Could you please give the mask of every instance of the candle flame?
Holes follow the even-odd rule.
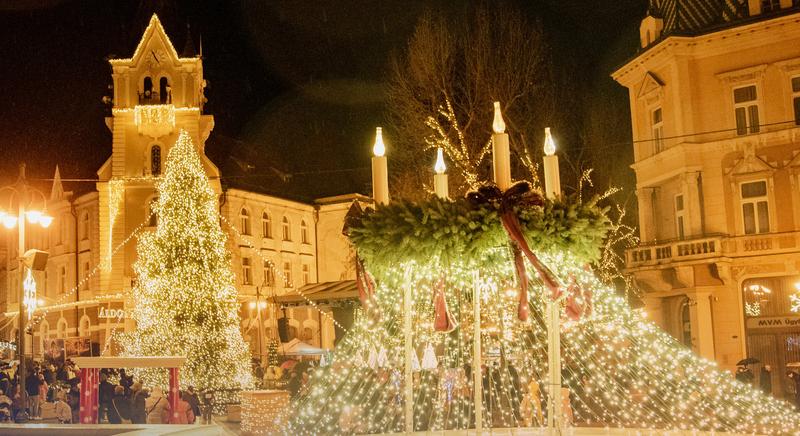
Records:
[[[554,141],[551,134],[550,127],[545,127],[545,134],[544,151],[546,155],[551,156],[555,154],[556,148]]]
[[[496,133],[504,133],[506,128],[505,123],[503,119],[500,107],[500,102],[496,101],[494,104],[494,110],[493,131]]]
[[[373,149],[374,156],[379,157],[384,156],[385,152],[385,147],[382,136],[382,128],[377,126],[376,131],[375,141]]]
[[[446,170],[446,166],[444,162],[443,153],[443,149],[438,147],[437,152],[437,157],[436,162],[434,168],[436,174],[444,174]]]

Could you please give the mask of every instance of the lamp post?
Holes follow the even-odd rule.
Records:
[[[261,285],[256,287],[256,301],[254,306],[252,302],[250,302],[251,308],[255,307],[257,311],[257,320],[258,334],[257,338],[258,344],[258,350],[259,360],[263,366],[264,351],[263,346],[263,336],[262,338],[263,330],[262,317],[261,315],[262,309],[266,307],[266,300],[263,305],[260,301],[260,289],[265,286],[267,280],[263,280]]]
[[[31,279],[25,286],[26,278],[25,270],[26,264],[25,257],[26,249],[26,221],[32,224],[38,224],[46,229],[52,222],[53,218],[42,211],[30,208],[33,202],[31,197],[37,194],[42,197],[44,209],[46,212],[46,197],[39,191],[27,185],[25,170],[25,164],[20,164],[18,180],[12,185],[0,188],[0,191],[10,191],[8,212],[0,210],[0,220],[8,230],[18,226],[18,259],[19,287],[18,291],[19,301],[19,306],[18,310],[19,322],[17,352],[20,363],[17,372],[18,384],[21,388],[21,399],[24,406],[21,412],[17,416],[17,422],[26,422],[28,418],[25,408],[27,404],[27,393],[25,383],[26,378],[25,345],[25,331],[27,330],[28,312],[33,313],[36,305],[36,298],[25,298],[25,288],[31,289]],[[17,216],[10,213],[15,197],[17,201]],[[26,308],[26,301],[30,305]]]

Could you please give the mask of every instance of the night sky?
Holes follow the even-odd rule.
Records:
[[[50,178],[57,163],[64,178],[96,178],[96,170],[110,156],[111,136],[102,119],[111,112],[101,101],[111,80],[107,57],[130,57],[152,13],[157,12],[178,52],[182,51],[189,32],[196,48],[202,39],[205,75],[208,82],[206,112],[215,116],[216,126],[207,144],[207,153],[222,170],[225,183],[298,198],[307,198],[356,191],[367,192],[369,157],[374,128],[385,120],[383,81],[390,57],[404,48],[418,17],[427,8],[455,13],[466,6],[464,1],[373,0],[301,1],[230,0],[208,1],[126,0],[6,0],[0,3],[0,75],[3,91],[0,95],[0,186],[13,182],[19,162],[27,162],[29,177]],[[580,60],[575,79],[612,90],[609,105],[627,106],[625,94],[607,75],[636,51],[638,23],[645,13],[646,0],[520,0],[516,5],[533,19],[540,19],[562,53]],[[79,191],[93,189],[93,182],[73,185]],[[629,139],[630,131],[619,133]]]

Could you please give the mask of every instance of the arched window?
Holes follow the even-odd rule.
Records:
[[[308,227],[305,221],[303,219],[301,222],[301,242],[305,244],[308,244],[309,242]]]
[[[262,238],[272,238],[272,233],[271,220],[270,216],[268,212],[264,211],[262,214]]]
[[[64,318],[60,318],[57,324],[57,338],[62,339],[66,338],[67,322]]]
[[[85,315],[81,318],[78,333],[80,337],[88,337],[90,334],[90,321],[89,316]]]
[[[161,172],[161,164],[162,160],[161,155],[161,147],[158,145],[152,145],[150,152],[150,164],[151,174],[154,176],[160,176]]]
[[[291,232],[290,223],[288,218],[284,216],[282,220],[282,239],[285,241],[291,241]]]
[[[149,101],[152,97],[153,87],[153,82],[151,77],[146,76],[143,81],[143,93],[142,97],[143,99],[142,103],[149,103]]]
[[[148,224],[149,227],[156,227],[157,225],[158,204],[159,198],[155,197],[150,200],[148,208],[149,221]]]
[[[165,104],[170,102],[168,98],[169,90],[169,86],[167,77],[161,77],[159,83],[159,93],[160,103]]]
[[[288,288],[292,287],[292,272],[291,263],[289,262],[284,262],[283,272],[284,278],[284,287]]]
[[[240,212],[240,226],[241,230],[240,230],[243,235],[251,235],[250,217],[249,213],[246,208],[242,208]]]
[[[90,225],[90,220],[88,211],[84,211],[81,215],[80,219],[79,230],[80,235],[79,236],[81,240],[85,240],[89,239]]]

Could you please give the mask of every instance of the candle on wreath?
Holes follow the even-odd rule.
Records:
[[[385,154],[385,147],[382,136],[382,128],[377,126],[375,141],[373,148],[372,170],[373,199],[377,205],[385,205],[389,203],[388,172],[387,160]]]
[[[503,119],[500,107],[500,102],[494,102],[494,113],[492,142],[493,162],[493,175],[495,184],[502,190],[508,189],[511,184],[510,155],[508,134],[504,132],[506,127]]]
[[[556,148],[549,126],[545,130],[544,153],[544,182],[545,196],[550,199],[555,199],[560,197],[561,193],[558,158],[555,154]]]
[[[449,195],[448,176],[446,173],[446,167],[444,161],[442,148],[437,148],[437,159],[434,168],[435,173],[434,176],[434,190],[436,195],[440,198],[447,199]]]

